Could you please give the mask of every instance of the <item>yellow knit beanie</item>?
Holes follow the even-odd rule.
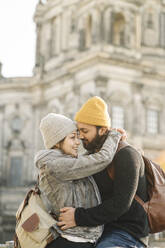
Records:
[[[95,97],[90,98],[81,108],[76,114],[75,116],[75,120],[78,122],[98,126],[110,127],[111,123],[110,118],[107,107],[107,105],[104,100],[97,96],[93,96]]]

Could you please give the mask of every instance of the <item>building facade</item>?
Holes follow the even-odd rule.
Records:
[[[33,77],[17,78],[4,78],[0,69],[0,185],[0,241],[4,242],[11,239],[15,223],[15,213],[28,188],[36,181],[36,172],[33,162],[34,155],[43,145],[39,131],[39,124],[42,117],[49,112],[61,113],[73,118],[75,113],[88,98],[95,95],[101,96],[107,102],[112,121],[112,127],[122,127],[127,130],[129,142],[139,149],[152,159],[156,159],[165,147],[165,24],[165,0],[159,0],[62,0],[48,0],[43,2],[39,0],[34,17],[36,25],[37,38],[36,45],[36,63],[34,67]],[[154,237],[163,242],[163,233]]]

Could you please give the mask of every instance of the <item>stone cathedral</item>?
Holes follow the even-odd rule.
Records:
[[[32,77],[4,78],[0,69],[0,243],[12,239],[15,222],[15,213],[28,188],[35,184],[36,176],[36,171],[33,163],[34,155],[43,145],[39,129],[40,119],[49,112],[61,113],[73,118],[75,113],[88,98],[95,95],[101,96],[107,102],[112,120],[112,126],[126,128],[128,135],[128,141],[152,159],[156,160],[165,148],[165,0],[48,0],[38,2],[34,17],[37,35],[36,46],[36,60]],[[165,238],[162,233],[155,235],[154,239],[161,243]]]

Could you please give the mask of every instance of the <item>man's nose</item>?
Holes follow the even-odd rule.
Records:
[[[80,131],[79,135],[79,139],[84,139],[84,137],[82,133]]]

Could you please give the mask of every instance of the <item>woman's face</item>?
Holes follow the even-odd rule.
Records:
[[[67,135],[61,145],[61,150],[66,154],[70,155],[74,157],[77,157],[78,155],[78,146],[80,145],[80,141],[78,137],[77,131],[73,131],[71,134]]]

